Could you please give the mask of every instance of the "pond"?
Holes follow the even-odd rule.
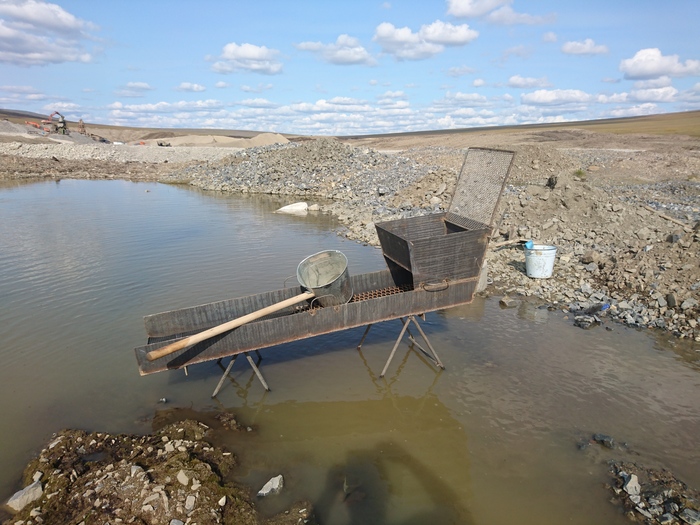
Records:
[[[378,378],[402,326],[396,320],[372,327],[360,351],[356,349],[365,329],[354,329],[262,350],[261,370],[272,390],[266,393],[245,361],[239,359],[216,399],[210,397],[223,371],[214,361],[191,367],[187,376],[180,370],[140,377],[132,348],[145,344],[144,315],[281,288],[295,279],[296,265],[308,255],[329,248],[346,254],[351,275],[383,269],[381,250],[351,242],[332,232],[338,225],[329,215],[287,216],[272,212],[291,201],[269,196],[224,195],[152,183],[64,180],[0,186],[0,304],[2,425],[0,431],[0,495],[4,500],[20,487],[21,470],[58,429],[71,428],[118,433],[149,433],[155,415],[177,406],[191,412],[227,409],[256,431],[220,438],[241,459],[235,480],[257,490],[273,475],[285,475],[285,492],[259,503],[262,513],[273,514],[301,497],[314,501],[324,524],[486,523],[627,523],[606,492],[609,459],[631,459],[646,465],[666,467],[691,486],[700,487],[700,369],[696,347],[662,334],[629,330],[617,324],[585,330],[574,327],[565,314],[522,301],[517,308],[502,309],[496,299],[475,298],[472,304],[430,314],[422,325],[447,369],[440,372],[404,341],[384,378]],[[612,451],[595,445],[580,451],[577,445],[599,431],[626,445]],[[340,497],[344,485],[353,489],[349,498]]]

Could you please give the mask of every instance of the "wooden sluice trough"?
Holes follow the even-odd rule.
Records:
[[[249,352],[281,345],[285,343],[367,325],[362,344],[372,324],[399,319],[404,324],[380,376],[384,376],[399,344],[407,331],[415,345],[439,368],[445,368],[418,322],[417,316],[471,302],[478,283],[495,213],[513,158],[513,152],[482,149],[468,149],[449,210],[445,213],[378,223],[376,227],[388,269],[377,272],[349,276],[354,294],[348,303],[332,306],[321,306],[312,298],[163,357],[150,360],[148,354],[178,340],[294,297],[304,291],[303,287],[292,287],[148,316],[144,318],[149,343],[134,350],[141,375],[182,368],[212,360],[231,359],[212,397],[217,394],[238,355],[244,354],[265,388],[270,390]],[[412,322],[429,348],[425,350],[409,331]]]

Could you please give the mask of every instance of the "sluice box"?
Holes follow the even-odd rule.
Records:
[[[384,376],[401,338],[407,332],[421,351],[440,368],[444,368],[415,317],[424,313],[470,303],[473,299],[498,203],[513,160],[513,152],[489,149],[471,148],[466,152],[448,212],[383,222],[375,225],[388,269],[378,272],[349,277],[353,297],[343,304],[323,305],[320,301],[309,299],[299,304],[296,296],[305,289],[294,287],[147,316],[145,320],[148,343],[135,349],[140,372],[144,375],[171,369],[186,368],[192,364],[232,357],[213,395],[218,393],[238,354],[245,354],[264,386],[268,388],[249,352],[358,326],[367,326],[363,340],[372,324],[390,320],[401,320],[403,327],[380,377]],[[288,300],[295,301],[272,314],[252,320],[231,330],[160,356],[157,351],[174,342],[221,325],[233,319],[259,312],[264,308]],[[410,322],[418,329],[429,349],[425,351],[407,330]]]

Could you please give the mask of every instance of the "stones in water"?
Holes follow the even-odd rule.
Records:
[[[279,475],[272,478],[258,491],[257,496],[260,497],[265,497],[271,495],[276,494],[280,492],[284,485],[283,475]]]
[[[7,505],[13,510],[18,512],[31,503],[41,498],[43,491],[41,481],[37,480],[23,489],[17,492],[8,500]]]

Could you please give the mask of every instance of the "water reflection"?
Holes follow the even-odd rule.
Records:
[[[261,486],[272,476],[282,473],[285,478],[285,492],[278,497],[258,501],[261,511],[271,515],[281,511],[294,500],[307,499],[313,502],[323,523],[418,523],[430,516],[439,523],[472,523],[466,506],[469,499],[470,474],[466,435],[461,426],[435,394],[428,392],[417,397],[392,394],[387,385],[383,398],[361,401],[334,401],[266,403],[262,410],[237,412],[244,424],[259,424],[259,434],[254,437],[221,435],[216,439],[219,444],[233,450],[241,459],[241,466],[236,479],[252,487]],[[275,420],[274,431],[267,426],[270,420]],[[446,448],[450,450],[449,458],[442,453]]]

